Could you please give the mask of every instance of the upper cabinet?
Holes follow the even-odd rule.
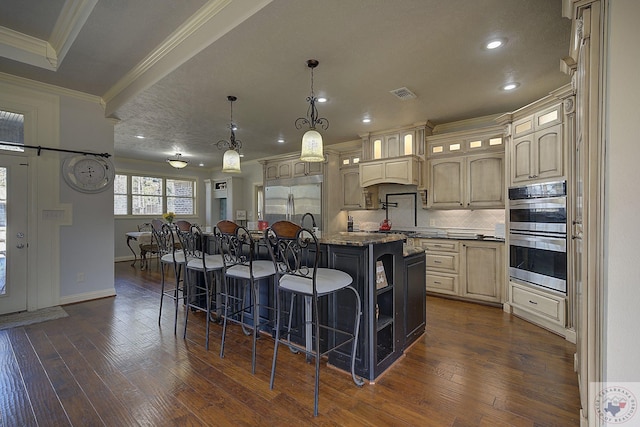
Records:
[[[362,158],[360,165],[360,186],[366,187],[378,184],[402,184],[422,186],[422,164],[424,160],[425,146],[425,134],[431,133],[431,123],[425,122],[401,128],[369,134],[361,135],[363,141]]]
[[[505,163],[503,129],[500,125],[470,130],[445,133],[427,137],[428,160],[426,177],[427,187],[426,207],[434,209],[458,209],[505,208]]]
[[[563,135],[563,120],[562,104],[560,103],[515,121],[512,126],[510,185],[520,184],[565,177],[565,147]]]
[[[519,186],[530,183],[563,180],[567,178],[567,155],[568,149],[566,141],[571,138],[572,122],[568,117],[572,114],[574,101],[571,83],[551,92],[551,94],[513,112],[505,114],[497,118],[496,122],[505,125],[508,154],[508,186]]]
[[[284,157],[281,159],[268,160],[263,163],[264,181],[283,179],[295,178],[303,176],[316,175],[323,175],[324,162],[305,162],[296,157]]]
[[[413,155],[405,156],[387,159],[364,161],[360,163],[360,183],[361,187],[366,187],[378,184],[391,184],[389,183],[399,184],[418,185],[420,176],[420,157]]]

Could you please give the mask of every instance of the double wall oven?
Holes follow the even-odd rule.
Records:
[[[523,281],[533,285],[564,293],[567,289],[567,224],[566,181],[539,183],[509,188],[509,273],[511,278]]]

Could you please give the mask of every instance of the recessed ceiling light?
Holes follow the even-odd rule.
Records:
[[[146,138],[142,135],[136,135],[135,137],[139,139],[143,139]]]
[[[322,103],[323,103],[327,102],[327,98],[323,97],[319,97],[318,99],[317,97],[317,102]]]
[[[485,49],[491,50],[496,49],[505,45],[507,41],[507,39],[503,38],[499,38],[497,39],[492,39],[488,41],[485,45]]]
[[[370,123],[371,121],[371,119],[369,118],[363,118],[362,121],[364,123]]]
[[[200,168],[201,167],[204,167],[204,163],[199,163]]]
[[[285,141],[284,139],[280,138],[276,141],[279,143],[284,143]]]
[[[504,85],[502,88],[502,90],[506,91],[510,91],[516,89],[521,84],[517,83],[511,83]]]

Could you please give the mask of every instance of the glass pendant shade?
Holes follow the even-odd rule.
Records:
[[[223,165],[222,172],[227,173],[241,173],[240,162],[240,158],[238,152],[234,150],[230,149],[224,153],[223,158]]]
[[[177,153],[176,152],[176,157],[167,159],[167,161],[170,165],[171,166],[177,169],[181,169],[186,167],[187,166],[189,162],[181,158],[181,154]]]
[[[321,134],[314,129],[308,131],[303,135],[302,142],[301,154],[300,159],[307,162],[324,162],[323,147],[323,143]]]

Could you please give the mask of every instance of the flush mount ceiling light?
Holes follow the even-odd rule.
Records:
[[[237,97],[233,96],[227,96],[227,98],[230,103],[230,123],[229,127],[231,132],[229,141],[221,140],[216,143],[217,149],[227,149],[223,156],[223,165],[222,172],[227,173],[241,173],[240,162],[240,156],[239,152],[242,147],[242,143],[240,140],[236,140],[235,135],[236,126],[233,122],[233,102],[237,100]]]
[[[507,39],[505,38],[495,38],[497,39],[492,39],[486,42],[484,47],[488,50],[493,50],[499,48],[503,46],[507,43]]]
[[[311,95],[306,99],[309,103],[309,107],[307,112],[307,116],[296,119],[295,124],[296,128],[300,129],[305,125],[309,125],[309,130],[303,135],[300,160],[310,162],[323,162],[324,160],[322,135],[316,129],[316,125],[320,125],[324,130],[328,129],[329,123],[327,119],[318,117],[318,112],[315,104],[318,100],[315,96],[313,82],[313,70],[318,66],[319,62],[314,59],[307,60],[307,65],[311,70]]]
[[[507,83],[509,84],[505,84],[502,88],[502,90],[507,91],[511,91],[516,89],[521,84],[517,83]]]
[[[168,158],[167,161],[170,165],[171,166],[177,169],[181,169],[186,167],[189,163],[189,162],[181,158],[182,155],[180,153],[176,153],[174,158]]]

